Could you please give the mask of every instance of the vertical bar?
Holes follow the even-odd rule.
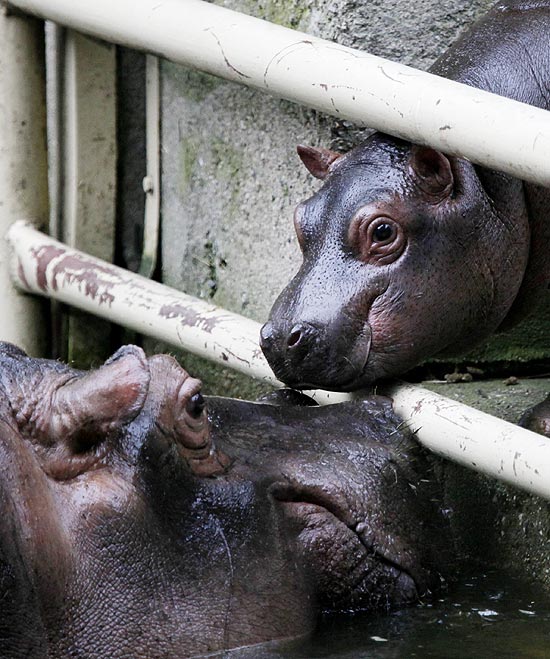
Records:
[[[157,57],[148,54],[146,58],[146,145],[147,173],[143,181],[143,187],[145,195],[145,203],[143,248],[139,271],[142,276],[151,277],[155,270],[157,259],[160,212],[160,87],[159,62]]]
[[[28,217],[39,227],[46,226],[48,218],[48,191],[47,170],[45,64],[44,25],[41,21],[12,13],[3,4],[0,8],[0,229],[3,238],[13,220],[19,217]],[[45,305],[16,291],[10,284],[8,247],[3,239],[0,243],[0,302],[1,306],[0,339],[16,343],[33,355],[44,354],[48,331]]]
[[[114,258],[116,202],[116,49],[114,45],[96,41],[73,31],[66,31],[64,69],[63,140],[64,186],[61,237],[68,244],[110,262]],[[72,313],[69,317],[66,358],[82,368],[103,360],[110,351],[111,327],[103,321]]]

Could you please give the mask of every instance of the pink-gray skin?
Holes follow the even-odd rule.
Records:
[[[527,428],[532,431],[546,436],[550,438],[550,395],[546,399],[526,411],[522,416],[519,422],[520,425]]]
[[[395,417],[387,400],[379,398],[323,408],[209,399],[210,421],[197,382],[169,356],[146,357],[138,347],[122,348],[99,370],[86,374],[54,362],[32,359],[10,344],[0,344],[0,657],[19,658],[176,659],[269,640],[301,636],[311,631],[320,607],[384,610],[415,601],[443,583],[440,571],[447,564],[448,527],[437,503],[441,498],[427,459]]]
[[[495,331],[521,317],[541,297],[548,299],[550,283],[550,260],[548,256],[550,191],[474,165],[465,160],[376,133],[345,156],[314,147],[298,147],[299,155],[311,174],[326,181],[319,191],[296,208],[295,228],[303,254],[303,266],[276,301],[261,334],[262,349],[276,376],[292,387],[351,391],[383,378],[398,375],[442,351],[468,349]],[[547,109],[550,103],[550,1],[510,1],[498,3],[431,67],[433,73]]]

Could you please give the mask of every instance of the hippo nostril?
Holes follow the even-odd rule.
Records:
[[[297,346],[303,338],[304,334],[304,328],[300,325],[296,325],[292,328],[287,340],[287,348],[293,348]]]
[[[200,392],[193,395],[189,400],[186,405],[186,411],[192,418],[197,419],[200,417],[206,406],[206,402],[204,398]]]

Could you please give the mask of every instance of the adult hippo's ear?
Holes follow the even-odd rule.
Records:
[[[78,452],[95,443],[101,438],[114,432],[135,418],[142,407],[148,390],[150,375],[146,357],[142,349],[135,346],[125,346],[119,350],[100,368],[68,382],[55,391],[52,398],[50,412],[47,422],[47,432],[53,439],[63,437],[66,444]]]
[[[73,478],[96,465],[101,457],[101,449],[109,438],[116,436],[126,424],[130,423],[141,411],[148,392],[150,377],[148,362],[142,350],[134,346],[126,346],[118,351],[100,368],[88,373],[75,375],[73,370],[65,374],[49,373],[39,385],[31,414],[25,408],[18,411],[18,424],[22,433],[32,440],[45,472],[55,479],[62,480]]]
[[[328,176],[337,160],[341,158],[342,154],[320,147],[315,147],[304,145],[297,145],[297,152],[304,165],[313,176],[322,180]]]
[[[422,192],[438,201],[448,197],[452,194],[454,187],[454,179],[452,167],[449,158],[442,153],[429,147],[412,145],[409,161],[409,168],[412,175],[415,186]]]

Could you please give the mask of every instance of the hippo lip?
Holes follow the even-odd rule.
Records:
[[[312,487],[298,487],[285,483],[276,483],[271,486],[270,491],[274,498],[281,503],[297,506],[306,506],[310,509],[315,508],[320,511],[326,512],[355,534],[358,540],[364,548],[373,554],[378,560],[408,577],[415,586],[418,592],[423,592],[422,579],[411,566],[404,566],[398,558],[392,555],[391,551],[383,547],[380,541],[364,521],[356,521],[348,505],[336,495],[332,496],[325,491]]]
[[[279,378],[290,388],[298,390],[321,389],[344,392],[352,391],[356,390],[361,383],[366,366],[368,357],[365,360],[365,364],[348,378],[340,382],[329,378],[330,376],[318,379],[312,378],[295,379],[279,375]]]
[[[294,381],[289,378],[285,379],[281,378],[287,386],[293,389],[300,390],[320,389],[339,392],[351,392],[363,387],[363,375],[365,368],[363,370],[355,374],[351,378],[339,383],[329,379],[329,380],[324,379],[324,381],[311,379],[312,380],[300,380]]]
[[[274,373],[289,387],[300,390],[317,388],[343,392],[352,391],[362,386],[364,375],[369,365],[369,359],[371,355],[371,335],[370,326],[364,325],[368,330],[362,330],[361,340],[357,340],[350,357],[339,357],[334,361],[330,356],[325,357],[330,364],[333,360],[336,365],[324,374],[322,370],[313,369],[310,363],[306,369],[291,367],[293,366],[285,361],[280,369],[274,364]],[[346,351],[342,350],[339,355]]]

